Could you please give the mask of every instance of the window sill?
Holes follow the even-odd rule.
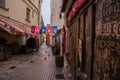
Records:
[[[25,19],[26,21],[30,23],[31,21],[27,19]]]
[[[7,8],[0,6],[0,8],[5,9],[3,10],[9,11],[9,8]]]

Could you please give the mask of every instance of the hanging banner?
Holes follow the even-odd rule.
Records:
[[[35,33],[36,26],[31,26],[31,32],[34,33]]]
[[[46,34],[46,26],[42,26],[40,30],[40,34]]]
[[[53,30],[52,27],[47,27],[46,32],[46,34],[52,34]]]
[[[35,33],[38,34],[40,33],[40,26],[37,26],[35,30]]]
[[[52,26],[54,36],[56,34],[57,34],[58,31],[57,26]]]

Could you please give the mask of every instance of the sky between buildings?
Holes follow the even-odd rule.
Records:
[[[48,24],[50,24],[50,13],[51,15],[50,8],[50,0],[43,0],[42,7],[42,13],[43,19],[45,26]]]

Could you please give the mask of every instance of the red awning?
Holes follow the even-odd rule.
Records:
[[[26,34],[31,35],[36,35],[32,33],[31,33],[30,29],[21,25],[16,24],[17,26],[24,30]]]
[[[35,36],[36,34],[31,32],[31,27],[23,27],[26,29],[26,33],[29,35],[31,35]]]
[[[78,0],[78,5],[77,3],[78,7],[78,8],[82,8],[84,5],[86,1],[87,0]]]
[[[71,11],[68,16],[68,22],[70,22],[72,20],[73,16],[73,11]]]
[[[1,26],[0,27],[3,28],[3,29],[11,34],[17,35],[21,35],[25,33],[28,35],[37,35],[32,33],[31,34],[31,29],[27,27],[25,27],[19,24],[16,24],[7,20],[7,21],[3,19],[0,19],[0,24]]]
[[[84,5],[86,1],[87,0],[75,0],[77,1],[73,4],[72,9],[69,14],[68,17],[68,21],[69,23],[78,12],[80,8],[81,9]]]
[[[25,32],[24,30],[17,26],[15,24],[8,21],[2,20],[0,18],[0,23],[2,26],[0,27],[7,31],[11,33],[16,35],[20,35]]]
[[[4,22],[0,21],[0,27],[9,33],[12,34],[12,33],[10,29],[9,26],[5,26],[5,23]],[[4,26],[5,26],[5,27]]]

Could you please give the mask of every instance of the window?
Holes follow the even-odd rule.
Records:
[[[32,19],[34,16],[34,11],[32,11]]]
[[[62,17],[61,13],[59,16],[60,20]]]
[[[0,0],[0,7],[5,7],[5,0]]]
[[[30,21],[30,10],[31,9],[27,8],[26,15],[26,20],[29,21]]]

